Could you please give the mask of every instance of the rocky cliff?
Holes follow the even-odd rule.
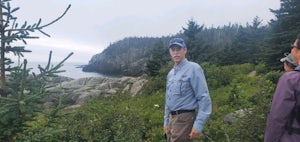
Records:
[[[159,38],[125,38],[125,39],[112,44],[108,47],[101,53],[94,55],[86,66],[83,67],[83,71],[88,72],[97,72],[102,74],[111,75],[139,76],[142,75],[146,69],[146,62],[149,58],[149,49],[155,46],[155,45],[159,40]]]

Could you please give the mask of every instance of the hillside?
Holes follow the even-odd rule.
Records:
[[[120,41],[114,43],[107,47],[104,51],[93,56],[87,65],[83,67],[83,71],[90,72],[98,72],[102,74],[116,75],[135,76],[140,76],[145,72],[146,68],[146,62],[150,57],[150,49],[155,46],[156,43],[162,39],[158,38],[139,38],[126,38]]]

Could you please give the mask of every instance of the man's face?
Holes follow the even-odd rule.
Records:
[[[185,59],[185,55],[187,51],[187,48],[183,48],[179,46],[175,45],[171,47],[170,46],[169,51],[171,56],[173,61],[174,61],[175,65],[177,65],[182,61]]]
[[[297,47],[298,40],[297,38],[293,44],[293,46],[291,50],[291,53],[297,65],[298,64],[299,66],[300,60],[300,49],[295,48]]]

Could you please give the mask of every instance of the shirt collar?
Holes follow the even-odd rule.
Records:
[[[178,64],[179,65],[172,67],[175,69],[181,69],[188,61],[186,58],[185,59]]]

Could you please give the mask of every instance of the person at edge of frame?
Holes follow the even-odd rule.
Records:
[[[285,55],[284,53],[285,57],[279,60],[282,62],[283,62],[284,66],[284,70],[287,72],[294,70],[297,66],[297,65],[294,61],[294,59],[291,53],[285,53]]]
[[[264,142],[300,142],[300,120],[297,120],[297,118],[300,118],[299,111],[300,101],[300,42],[300,33],[294,42],[291,47],[291,53],[297,66],[293,71],[286,72],[279,78],[274,95],[272,99],[272,102],[269,114],[267,120],[264,138]]]

